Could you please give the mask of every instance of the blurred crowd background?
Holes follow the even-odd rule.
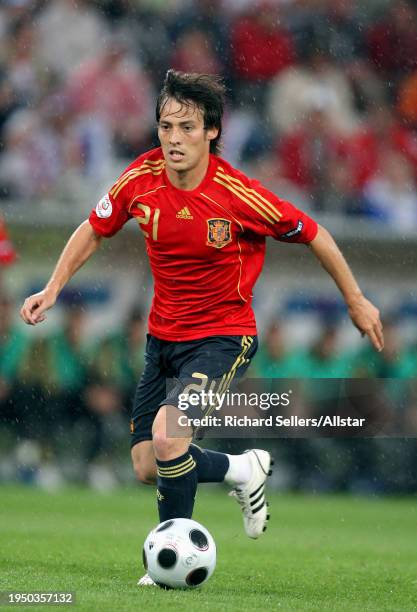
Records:
[[[19,241],[13,246],[4,223],[0,222],[0,267],[8,270],[0,284],[0,481],[20,479],[53,488],[66,481],[83,481],[102,490],[133,479],[128,460],[128,422],[131,398],[143,364],[146,318],[151,290],[147,274],[118,288],[118,298],[105,298],[105,287],[114,287],[130,253],[120,257],[106,273],[99,298],[75,287],[64,295],[59,307],[60,316],[38,333],[28,333],[16,316],[21,299],[44,283],[52,265],[48,260],[48,237],[38,237],[41,224],[76,226],[129,162],[148,147],[156,146],[154,102],[167,68],[222,74],[229,89],[222,155],[283,198],[287,198],[319,218],[337,218],[339,239],[364,223],[370,224],[373,249],[391,250],[400,263],[403,243],[417,237],[417,1],[401,0],[1,0],[0,5],[0,207],[13,235],[23,231],[42,252],[19,261]],[[368,284],[385,306],[386,350],[377,356],[346,331],[346,314],[340,303],[322,297],[330,292],[311,277],[308,297],[299,295],[288,270],[280,270],[285,305],[271,306],[272,271],[267,268],[255,301],[263,344],[251,370],[254,377],[373,377],[404,380],[409,419],[417,410],[416,393],[408,381],[417,375],[417,315],[415,275],[391,273],[391,282],[381,282],[381,268]],[[275,442],[274,452],[282,464],[276,487],[377,492],[417,491],[417,448],[414,440],[337,440],[287,440]],[[94,323],[104,303],[112,313],[101,326]],[[131,291],[131,285],[143,283],[147,291]],[[90,286],[103,270],[92,269]],[[237,441],[228,443],[231,450],[240,448]]]
[[[127,161],[155,143],[154,116],[155,96],[168,66],[185,71],[223,74],[229,90],[224,147],[226,159],[259,176],[269,187],[309,208],[370,217],[403,232],[415,232],[417,225],[417,44],[417,4],[409,0],[148,0],[2,0],[0,7],[0,35],[2,41],[0,59],[0,198],[9,199],[61,198],[77,201],[81,194],[97,196]]]

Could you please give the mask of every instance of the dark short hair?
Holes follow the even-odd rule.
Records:
[[[162,110],[168,99],[172,98],[183,105],[195,104],[203,113],[205,129],[218,128],[218,136],[210,142],[210,152],[215,154],[219,153],[222,130],[222,118],[224,110],[225,88],[221,77],[215,75],[186,73],[169,69],[166,74],[163,86],[157,100],[156,111],[156,120],[159,122]]]

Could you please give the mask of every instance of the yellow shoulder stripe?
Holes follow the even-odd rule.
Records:
[[[277,222],[283,216],[272,203],[261,195],[260,193],[253,189],[245,186],[241,181],[225,173],[225,172],[221,166],[219,166],[216,175],[226,181],[241,193],[247,196]]]
[[[239,192],[235,187],[219,178],[216,175],[212,180],[222,185],[227,189],[233,193],[243,201],[247,203],[247,204],[267,221],[273,225],[276,221],[269,216],[257,206],[250,200]]]
[[[150,167],[150,163],[147,159],[140,167],[131,169],[120,177],[111,190],[110,193],[113,197],[117,197],[123,187],[134,178],[143,174],[152,173],[153,175],[157,175],[161,174],[164,168],[165,164],[165,160],[162,159],[157,162],[151,162],[155,165],[151,166]]]
[[[137,177],[146,174],[159,175],[163,172],[163,168],[158,171],[154,171],[149,168],[148,169],[144,169],[136,171],[128,176],[121,182],[117,184],[110,192],[113,197],[117,197],[120,192],[126,184],[130,182],[133,179]]]
[[[125,173],[119,178],[114,187],[118,186],[119,183],[123,181],[129,176],[137,172],[142,169],[147,168],[153,170],[157,170],[163,168],[165,164],[165,160],[161,159],[156,162],[151,162],[153,163],[152,167],[147,159],[141,166],[132,169]]]
[[[146,160],[142,163],[144,164],[148,164],[152,166],[157,166],[161,164],[165,164],[165,160],[164,158],[160,158],[160,159],[154,161],[150,160]]]

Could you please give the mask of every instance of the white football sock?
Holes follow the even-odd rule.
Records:
[[[227,483],[231,485],[235,485],[244,484],[248,482],[251,476],[252,469],[249,457],[247,453],[244,453],[239,455],[233,455],[227,454],[229,461],[229,467],[224,479]]]

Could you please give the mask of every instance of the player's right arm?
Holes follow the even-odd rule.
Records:
[[[20,313],[23,320],[30,325],[35,325],[46,319],[44,313],[54,305],[61,290],[77,271],[91,256],[97,249],[103,237],[110,237],[116,234],[131,217],[129,207],[136,178],[160,173],[161,160],[157,161],[158,170],[146,161],[146,157],[153,154],[148,152],[138,158],[124,171],[108,193],[104,195],[91,212],[89,218],[78,227],[67,243],[61,255],[50,279],[43,290],[29,297],[25,301]],[[155,154],[160,157],[159,149],[154,149]]]
[[[51,277],[43,290],[31,296],[26,299],[20,312],[23,321],[30,325],[35,325],[41,322],[46,318],[44,313],[54,305],[61,290],[77,271],[91,256],[96,251],[100,244],[102,237],[93,228],[87,219],[77,228],[67,243],[59,259]]]

